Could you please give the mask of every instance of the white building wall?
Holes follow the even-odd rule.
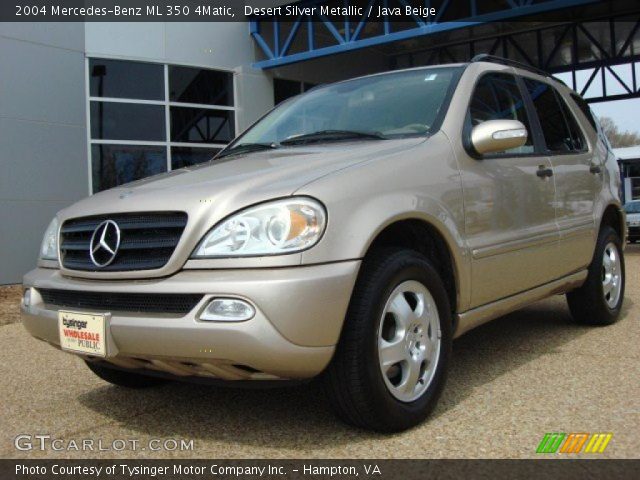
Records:
[[[273,106],[273,89],[271,75],[251,67],[258,57],[246,23],[92,23],[0,23],[0,284],[19,283],[23,274],[35,266],[42,235],[48,223],[57,211],[89,194],[86,120],[85,56],[137,60],[234,71],[237,134]]]
[[[0,284],[18,283],[26,272],[35,266],[42,236],[47,225],[57,211],[87,195],[86,127],[84,67],[84,26],[80,23],[0,23]]]

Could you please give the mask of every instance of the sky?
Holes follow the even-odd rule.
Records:
[[[625,100],[591,103],[590,105],[595,114],[600,117],[604,116],[612,118],[621,131],[640,132],[640,99]],[[633,69],[635,69],[635,76],[640,78],[640,63],[629,63],[610,67],[621,80],[631,87],[633,76]],[[605,71],[607,92],[614,95],[627,93],[625,89],[609,71]],[[583,96],[587,100],[591,97],[602,96],[603,91],[602,76],[598,73]],[[582,89],[590,77],[593,69],[576,71],[577,90]],[[571,87],[571,73],[563,73],[555,75]]]
[[[640,99],[631,99],[629,100],[621,100],[615,101],[594,103],[590,104],[592,111],[599,117],[611,117],[622,131],[640,132]]]

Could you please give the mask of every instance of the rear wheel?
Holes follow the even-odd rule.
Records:
[[[600,232],[592,262],[589,267],[587,279],[581,287],[567,294],[568,303],[572,316],[580,323],[592,325],[608,325],[613,323],[618,319],[624,298],[625,282],[625,267],[621,241],[617,233],[610,226],[604,226]]]
[[[143,375],[137,373],[106,367],[95,362],[85,361],[89,369],[100,378],[105,381],[114,385],[127,388],[135,389],[139,389],[152,387],[166,383],[168,381],[161,378]]]
[[[325,389],[338,415],[347,422],[365,428],[383,432],[402,431],[423,421],[434,407],[443,389],[451,351],[451,313],[445,288],[437,272],[425,257],[411,250],[385,249],[370,254],[364,261],[352,299],[336,354],[324,376]]]

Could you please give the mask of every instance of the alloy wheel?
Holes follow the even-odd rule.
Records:
[[[620,257],[618,249],[614,243],[610,242],[606,246],[603,253],[602,272],[602,282],[604,299],[610,309],[614,309],[618,303],[621,291],[623,278],[621,272]]]
[[[380,323],[378,335],[378,359],[383,378],[389,392],[397,399],[403,402],[412,402],[419,398],[428,388],[435,374],[440,353],[441,343],[440,319],[435,301],[425,286],[417,281],[410,280],[401,283],[392,292],[385,305]]]

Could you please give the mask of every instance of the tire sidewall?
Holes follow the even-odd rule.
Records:
[[[609,227],[602,232],[599,240],[595,258],[591,266],[590,276],[592,276],[592,281],[597,282],[597,290],[602,309],[611,317],[612,321],[619,315],[624,298],[626,283],[626,277],[624,257],[621,240],[614,230]],[[611,309],[605,299],[603,287],[601,279],[601,274],[603,266],[603,262],[604,250],[609,243],[613,243],[616,247],[618,255],[620,259],[621,289],[618,301],[615,307]]]
[[[401,251],[392,256],[394,261],[389,262],[371,278],[373,293],[377,292],[377,300],[371,304],[368,312],[362,312],[371,319],[367,324],[365,353],[363,361],[368,384],[372,386],[370,393],[372,398],[376,416],[387,417],[390,425],[401,425],[403,429],[413,425],[426,417],[433,408],[444,387],[451,352],[452,332],[451,312],[447,295],[443,285],[436,271],[426,259],[420,255],[409,251]],[[418,281],[426,287],[434,298],[439,315],[441,335],[441,345],[435,374],[429,386],[422,396],[411,402],[402,402],[393,396],[388,389],[379,366],[378,335],[383,311],[390,295],[397,286],[407,280]]]

